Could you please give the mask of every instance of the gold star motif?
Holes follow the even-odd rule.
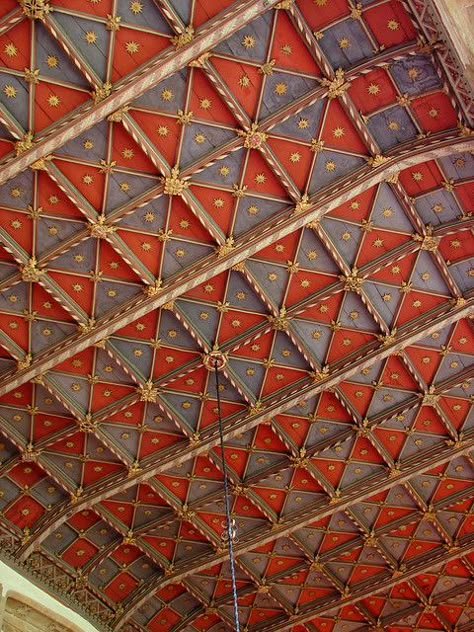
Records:
[[[92,175],[90,174],[85,174],[82,178],[82,182],[87,185],[91,185],[94,181],[94,179]]]
[[[143,3],[139,1],[141,0],[132,0],[129,5],[129,8],[131,12],[135,15],[136,15],[142,12],[143,8]]]
[[[90,45],[95,44],[97,40],[97,34],[93,31],[87,31],[84,35],[83,37],[86,42]]]
[[[325,163],[325,169],[327,172],[331,172],[335,171],[336,167],[336,163],[334,161],[330,160]]]
[[[298,152],[292,152],[290,155],[290,161],[293,163],[299,163],[301,160],[301,154]]]
[[[17,56],[18,52],[18,50],[16,46],[11,42],[8,43],[4,45],[4,52],[7,56],[11,58]]]
[[[247,49],[250,49],[255,47],[255,45],[256,41],[254,36],[252,35],[245,35],[242,40],[242,46]]]
[[[387,22],[387,26],[389,30],[395,31],[399,29],[400,25],[396,20],[392,19]]]
[[[48,55],[46,62],[49,68],[57,68],[59,64],[59,59],[54,55]]]
[[[200,99],[200,108],[206,110],[210,109],[212,105],[212,101],[208,98],[207,97]]]
[[[119,184],[119,188],[124,192],[128,192],[130,190],[130,186],[128,182],[123,182]]]
[[[56,95],[53,94],[48,97],[48,103],[50,107],[57,107],[59,106],[61,102],[59,97]]]
[[[213,203],[216,208],[222,208],[224,205],[224,200],[221,198],[218,198],[214,199]]]
[[[345,133],[345,132],[344,128],[340,127],[336,127],[333,131],[333,136],[336,138],[341,138]]]
[[[84,149],[89,150],[90,150],[94,147],[94,143],[91,139],[87,139],[83,141],[83,145]]]
[[[8,84],[4,86],[3,91],[5,95],[9,98],[14,99],[17,95],[17,91],[15,87],[9,84]]]
[[[243,74],[245,75],[241,75],[239,79],[239,83],[240,87],[245,88],[250,86],[250,79],[247,75]]]
[[[172,90],[168,88],[164,88],[161,92],[161,100],[164,101],[170,101],[173,99],[174,95]]]
[[[348,241],[350,240],[352,236],[350,232],[348,230],[341,235],[341,239],[344,241]]]
[[[418,69],[415,67],[410,67],[407,72],[409,78],[413,80],[417,79],[420,73],[419,69]]]
[[[443,205],[439,203],[434,205],[433,204],[432,211],[436,213],[441,213],[444,209]]]
[[[279,96],[286,94],[287,90],[287,84],[283,82],[280,82],[275,85],[274,92],[276,94]]]
[[[194,138],[194,142],[198,144],[201,144],[205,142],[206,138],[204,134],[202,133],[197,133]]]
[[[292,54],[293,50],[290,44],[284,44],[280,49],[283,55],[288,56]]]
[[[158,135],[162,137],[164,137],[168,135],[169,131],[168,127],[165,125],[160,125],[157,130]]]
[[[378,238],[374,240],[373,245],[374,247],[379,248],[383,246],[383,240],[379,238]]]
[[[431,118],[437,118],[439,114],[439,111],[435,108],[431,108],[428,113]]]
[[[230,168],[225,165],[222,165],[218,170],[219,175],[220,175],[223,177],[227,177],[230,173]]]
[[[147,211],[144,216],[144,219],[146,223],[151,223],[153,222],[155,218],[155,214],[151,211]]]
[[[368,94],[372,96],[375,96],[379,94],[380,92],[380,88],[379,84],[372,82],[367,88]]]
[[[392,120],[388,122],[387,127],[392,131],[398,131],[400,126],[399,127],[399,123],[396,121]]]
[[[392,209],[387,207],[388,208],[383,209],[382,213],[384,217],[390,217],[393,215],[393,211]]]
[[[130,54],[136,54],[139,50],[139,44],[134,41],[130,41],[125,44],[126,51]]]
[[[419,182],[423,180],[423,175],[422,173],[418,171],[419,172],[412,172],[411,175],[413,179],[415,182]]]
[[[300,118],[298,121],[297,125],[299,129],[307,129],[309,125],[309,122],[307,118]]]
[[[339,40],[339,46],[341,49],[345,49],[349,47],[350,46],[350,42],[348,38],[341,38],[343,39]]]
[[[247,209],[247,213],[251,214],[249,215],[254,215],[258,214],[259,210],[259,208],[255,205],[250,205]]]
[[[129,148],[124,148],[121,153],[124,159],[131,160],[134,156],[135,155],[133,149]]]
[[[313,0],[313,3],[320,7],[322,7],[326,5],[328,0]]]
[[[263,184],[266,182],[267,178],[265,174],[263,173],[259,173],[255,175],[254,181],[258,184]]]

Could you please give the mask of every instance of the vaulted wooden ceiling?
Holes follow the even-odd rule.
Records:
[[[0,555],[106,630],[169,632],[223,632],[233,629],[229,561],[222,535],[225,518],[214,377],[205,367],[212,352],[226,363],[220,378],[226,461],[232,484],[232,512],[237,522],[237,581],[242,631],[251,632],[471,631],[474,617],[473,418],[473,213],[474,209],[473,100],[429,0],[281,0],[2,0],[0,7],[0,523]]]

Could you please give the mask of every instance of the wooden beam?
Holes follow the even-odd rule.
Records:
[[[33,147],[17,157],[11,158],[0,170],[0,185],[26,169],[32,163],[52,153],[56,148],[73,139],[111,114],[130,103],[165,79],[229,37],[243,26],[272,7],[278,0],[242,0],[241,2],[232,4],[228,11],[215,17],[207,22],[191,42],[178,50],[174,50],[170,47],[136,72],[120,81],[110,96],[96,105],[91,100],[83,107],[76,110],[69,116],[61,120],[43,137],[34,143]]]
[[[371,356],[364,357],[349,368],[321,382],[313,384],[302,391],[294,393],[258,414],[245,416],[240,422],[233,422],[231,428],[223,430],[225,439],[246,431],[270,420],[276,415],[281,413],[296,405],[304,397],[311,397],[334,386],[355,374],[362,368],[385,358],[468,315],[474,304],[474,298],[463,308],[454,310],[438,318],[399,338],[396,342],[381,348]],[[139,473],[124,480],[120,477],[110,483],[83,496],[72,507],[69,502],[57,507],[53,517],[34,532],[28,546],[22,550],[22,555],[26,557],[47,537],[72,515],[141,482],[147,480],[187,459],[191,459],[206,453],[220,442],[217,434],[195,446],[191,446],[186,450],[181,448],[177,454],[161,458],[159,464],[155,464]],[[325,510],[331,513],[337,509],[344,509],[353,503],[410,478],[424,466],[428,469],[435,467],[431,451],[426,457],[426,462],[419,458],[415,466],[402,467],[400,473],[375,485],[357,487],[356,491],[344,496]],[[466,446],[474,447],[474,438],[466,438],[466,443],[453,450],[443,451],[439,457],[442,462],[466,451]],[[295,528],[293,524],[283,523],[264,536],[270,541],[289,532]],[[316,518],[312,515],[306,520],[310,522]],[[252,541],[250,548],[259,545]],[[193,569],[189,570],[182,575],[187,576]],[[219,558],[213,558],[215,563]]]
[[[32,362],[28,368],[5,377],[0,387],[0,397],[81,351],[111,335],[119,329],[142,317],[166,303],[174,300],[191,289],[243,261],[257,252],[292,232],[301,228],[311,221],[318,219],[347,200],[386,179],[395,170],[403,169],[428,160],[443,157],[459,151],[468,151],[474,147],[474,138],[467,139],[451,134],[445,137],[423,139],[403,148],[380,168],[367,167],[362,171],[329,189],[326,194],[320,193],[313,198],[307,211],[296,214],[291,207],[286,214],[258,227],[253,233],[235,244],[234,248],[224,257],[213,256],[164,286],[156,296],[136,300],[127,307],[122,306],[116,314],[101,320],[88,333],[78,334],[54,348],[50,349]]]

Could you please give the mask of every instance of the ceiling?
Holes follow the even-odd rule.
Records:
[[[474,629],[473,458],[473,213],[474,209],[473,100],[429,0],[381,1],[319,0],[3,0],[0,9],[0,531],[0,556],[106,631],[223,632],[234,629],[228,554],[222,538],[225,519],[215,380],[208,367],[216,357],[223,363],[219,391],[237,537],[235,551],[241,629],[246,632],[468,631]]]

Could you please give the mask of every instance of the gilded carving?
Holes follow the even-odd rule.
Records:
[[[162,178],[161,180],[164,186],[164,193],[171,196],[180,195],[189,187],[189,182],[179,178],[180,173],[179,168],[176,166],[171,169],[170,175]]]
[[[332,99],[343,95],[347,90],[350,84],[345,78],[345,73],[340,67],[335,71],[335,75],[333,79],[323,78],[320,85],[328,89],[328,98]]]

